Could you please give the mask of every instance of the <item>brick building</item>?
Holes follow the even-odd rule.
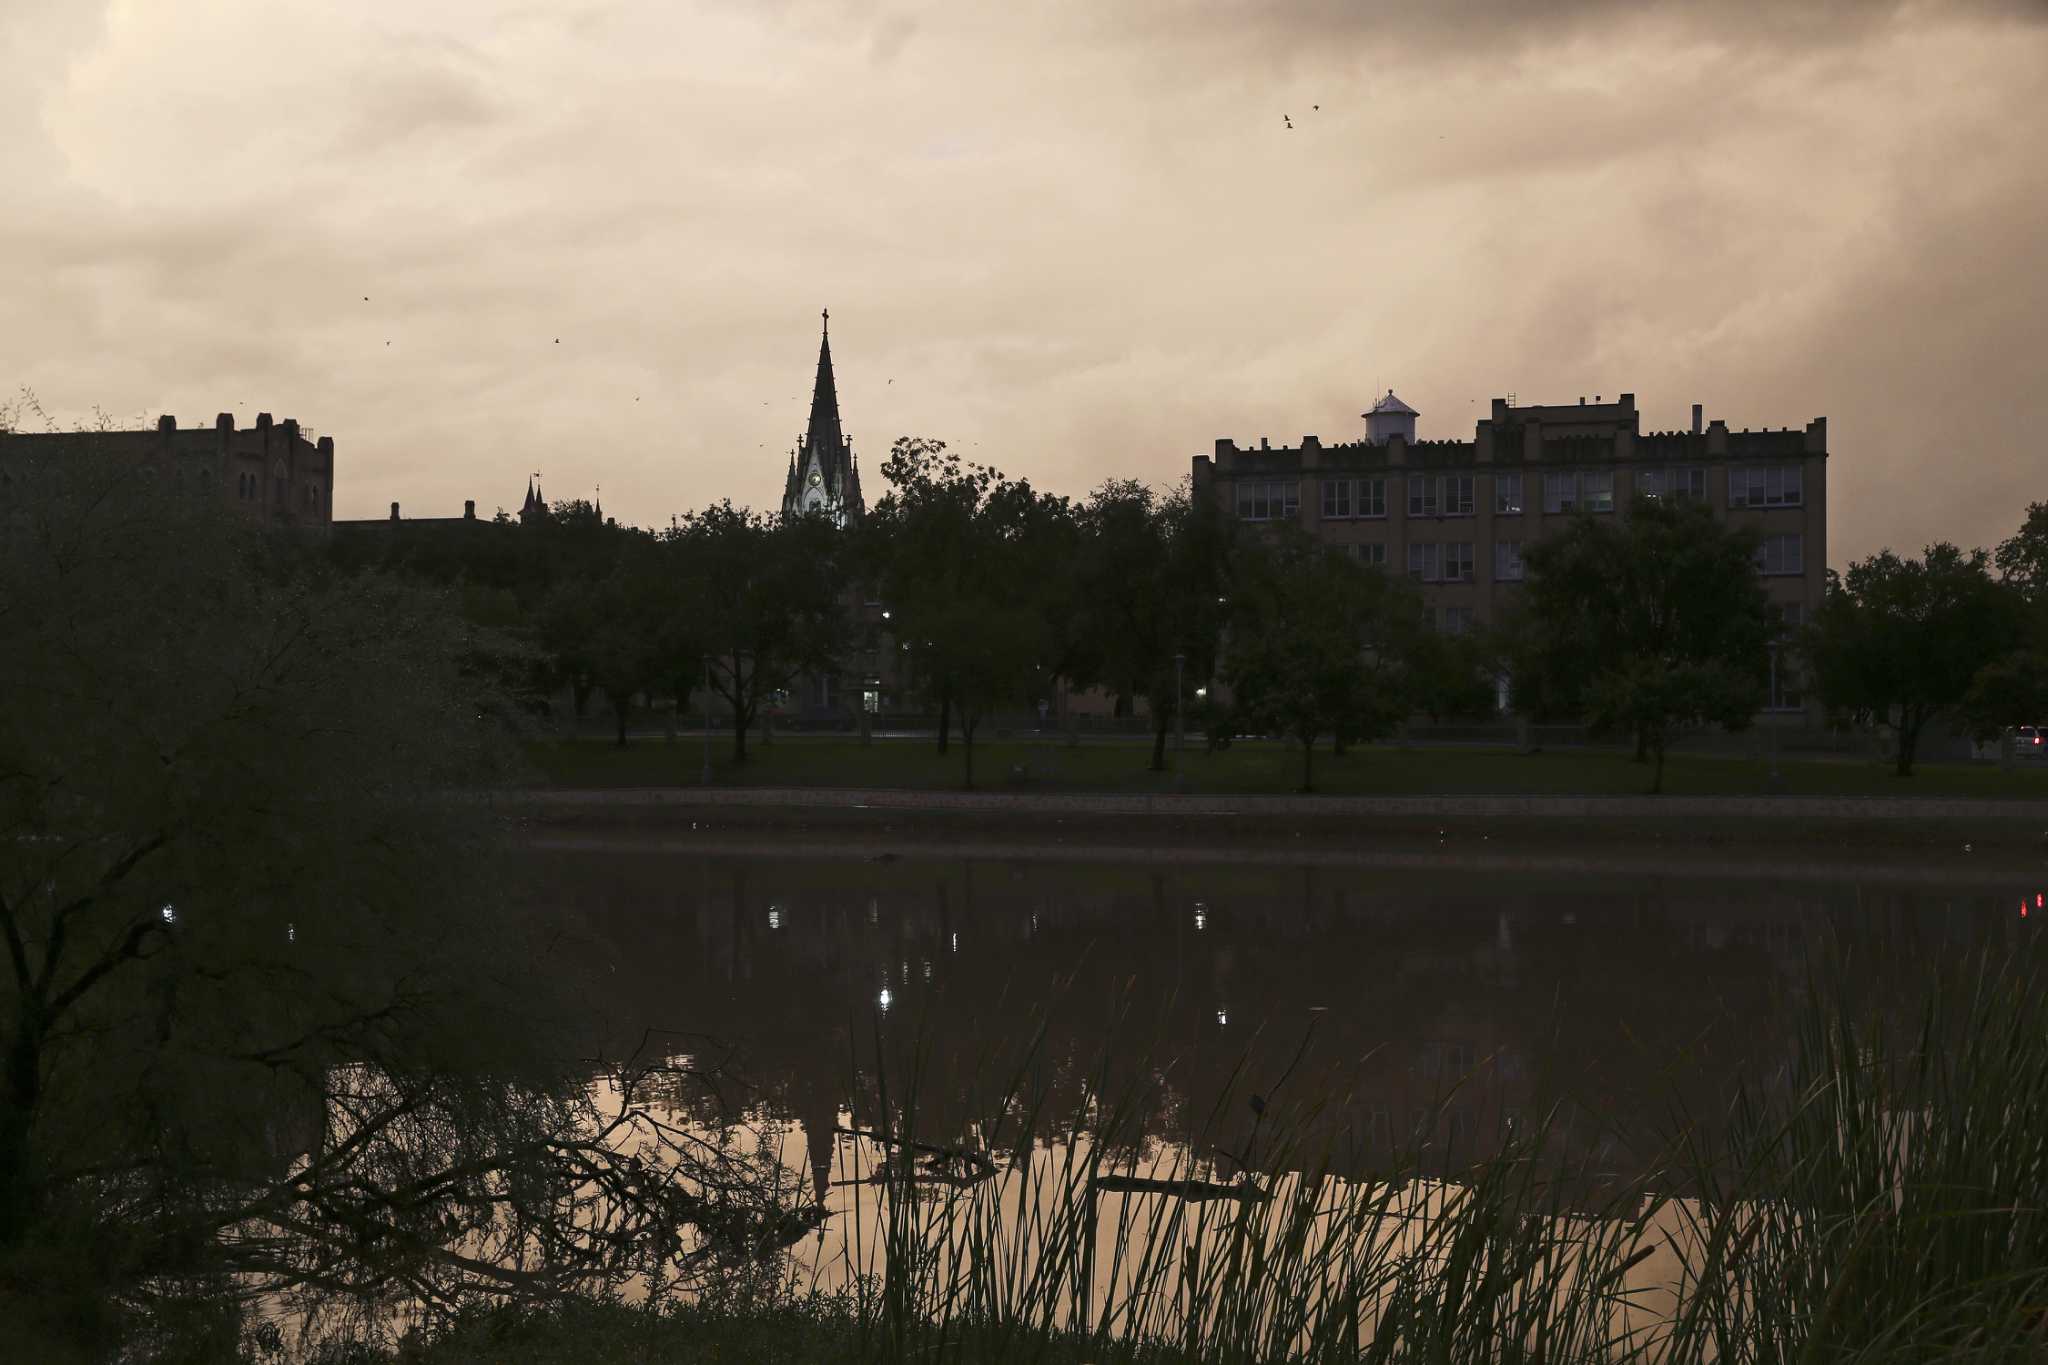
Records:
[[[1415,434],[1416,411],[1389,392],[1369,411],[1364,439],[1326,444],[1306,435],[1298,446],[1243,448],[1227,438],[1193,461],[1193,489],[1246,523],[1295,522],[1328,544],[1417,581],[1436,628],[1456,633],[1493,620],[1523,581],[1522,549],[1581,509],[1596,515],[1624,513],[1632,495],[1700,499],[1727,523],[1755,526],[1763,537],[1757,564],[1768,594],[1792,626],[1806,620],[1823,598],[1826,563],[1826,418],[1816,418],[1804,427],[1732,431],[1719,418],[1702,426],[1700,405],[1694,405],[1691,431],[1642,431],[1633,393],[1612,402],[1518,406],[1497,397],[1471,439],[1419,440]],[[1791,711],[1804,705],[1788,668],[1770,709]]]
[[[157,480],[172,495],[214,499],[252,520],[281,525],[326,527],[331,525],[335,446],[331,437],[314,438],[292,418],[275,423],[269,413],[260,413],[253,428],[238,429],[232,414],[221,413],[211,428],[179,429],[172,414],[161,416],[154,430],[33,433],[0,433],[0,470],[15,459],[60,458],[74,454],[110,457],[131,462],[139,478]]]

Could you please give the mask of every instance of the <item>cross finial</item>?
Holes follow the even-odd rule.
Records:
[[[826,330],[829,330],[829,309],[822,309],[821,316],[824,322]]]

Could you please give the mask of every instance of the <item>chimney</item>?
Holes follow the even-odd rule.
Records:
[[[216,422],[216,430],[224,435],[230,434],[236,429],[233,414],[224,412],[217,415]]]
[[[296,442],[299,432],[299,425],[296,419],[287,417],[281,424],[281,428],[288,446]]]
[[[1270,449],[1268,438],[1262,436],[1260,439],[1260,450],[1265,451]]]
[[[159,417],[157,424],[157,429],[160,433],[168,436],[176,430],[176,420],[173,414],[164,414]]]
[[[325,457],[331,472],[334,449],[333,437],[329,436],[321,436],[317,443],[317,449],[321,455]]]
[[[390,505],[390,520],[397,522],[400,518],[400,503],[394,500]]]
[[[474,500],[465,500],[464,507],[464,520],[475,520],[475,504]]]
[[[1578,401],[1580,406],[1586,405],[1587,401],[1585,396],[1581,395]]]
[[[273,424],[272,416],[267,412],[258,413],[256,421],[257,430],[267,432]]]
[[[1692,434],[1697,435],[1702,434],[1703,406],[1699,403],[1694,403],[1691,410],[1692,416],[1691,428]]]

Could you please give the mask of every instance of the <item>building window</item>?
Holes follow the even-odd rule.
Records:
[[[1294,481],[1254,481],[1237,484],[1237,514],[1241,520],[1258,521],[1295,518],[1298,514],[1298,483]]]
[[[1636,475],[1635,482],[1636,492],[1640,496],[1655,500],[1660,499],[1664,494],[1666,489],[1667,475],[1665,470],[1639,470]]]
[[[1524,509],[1523,475],[1519,472],[1497,473],[1493,476],[1496,514],[1520,514]]]
[[[1495,545],[1494,577],[1495,581],[1520,581],[1524,579],[1524,569],[1521,554],[1521,541],[1499,541]]]
[[[1386,506],[1386,480],[1382,478],[1366,478],[1358,481],[1358,516],[1368,518],[1383,518],[1387,515]]]
[[[1470,542],[1455,542],[1444,545],[1443,562],[1443,581],[1470,582],[1474,576],[1474,545]]]
[[[1354,516],[1354,481],[1346,479],[1323,480],[1322,487],[1322,505],[1321,514],[1324,519],[1347,519]]]
[[[1428,582],[1440,581],[1442,574],[1442,545],[1435,543],[1410,543],[1408,547],[1408,574],[1410,578]]]
[[[1384,568],[1387,562],[1387,548],[1384,542],[1363,542],[1354,547],[1362,564]]]
[[[1669,470],[1668,493],[1673,500],[1693,499],[1704,500],[1706,496],[1706,469],[1697,467]]]
[[[1408,479],[1408,516],[1437,516],[1439,506],[1437,480],[1427,475],[1411,475]]]
[[[1614,506],[1613,489],[1614,478],[1612,470],[1602,471],[1588,471],[1583,476],[1583,501],[1586,508],[1594,512],[1611,512]]]
[[[1753,466],[1731,468],[1729,472],[1729,507],[1773,507],[1802,505],[1803,496],[1803,471],[1799,465]]]
[[[1413,516],[1471,516],[1474,508],[1474,480],[1472,475],[1410,475],[1408,482],[1408,515]]]
[[[1473,608],[1461,606],[1447,606],[1441,609],[1441,633],[1448,635],[1463,635],[1469,633],[1472,628],[1474,620]]]
[[[1802,554],[1802,536],[1798,533],[1768,535],[1762,539],[1756,554],[1756,564],[1764,575],[1797,575],[1803,573]]]
[[[1546,472],[1543,476],[1543,507],[1546,514],[1568,513],[1576,510],[1579,504],[1578,475],[1574,472]]]

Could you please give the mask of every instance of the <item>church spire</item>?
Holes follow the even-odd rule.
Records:
[[[836,453],[844,448],[829,343],[829,308],[821,312],[823,329],[806,444],[810,450]]]

